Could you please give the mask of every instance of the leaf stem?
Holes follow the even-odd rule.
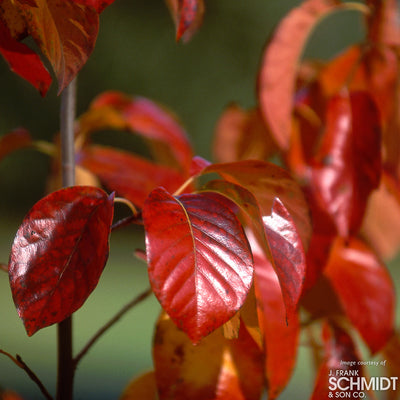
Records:
[[[117,322],[129,311],[135,306],[144,300],[152,293],[152,289],[149,288],[134,298],[120,309],[109,321],[100,328],[97,332],[88,342],[81,351],[74,359],[74,363],[75,369],[82,358],[91,348],[103,334]]]
[[[61,95],[60,116],[61,151],[62,187],[74,186],[75,182],[75,158],[74,135],[74,127],[76,108],[76,78],[64,90]],[[72,336],[72,317],[68,317],[58,325],[58,361],[57,384],[57,400],[73,400],[73,388],[74,372]]]
[[[35,382],[38,387],[46,399],[51,400],[53,400],[53,398],[49,393],[41,381],[38,377],[29,367],[22,359],[19,355],[16,355],[16,357],[14,357],[9,353],[0,349],[0,353],[5,355],[11,359],[18,367],[24,370],[31,379],[34,383]]]

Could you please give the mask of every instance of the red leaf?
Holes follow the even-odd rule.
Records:
[[[197,342],[233,317],[243,304],[252,282],[253,270],[251,251],[241,225],[232,211],[230,201],[215,193],[204,193],[193,195],[184,195],[174,198],[162,188],[157,188],[149,196],[143,208],[143,217],[146,233],[146,246],[150,279],[154,293],[163,307],[178,326],[185,331],[193,342]]]
[[[281,22],[267,47],[262,60],[259,74],[258,91],[261,111],[270,128],[277,143],[283,150],[288,150],[290,142],[291,126],[293,103],[298,61],[303,51],[309,36],[317,24],[322,19],[334,11],[341,9],[360,9],[359,5],[340,3],[333,0],[307,0],[288,14]]]
[[[297,347],[300,328],[298,318],[296,313],[287,315],[284,301],[282,296],[281,287],[276,274],[271,264],[260,249],[252,242],[252,247],[255,266],[255,283],[256,295],[258,302],[260,327],[263,332],[266,357],[266,361],[265,368],[268,386],[268,399],[276,399],[288,383],[296,362]]]
[[[372,190],[378,187],[381,173],[380,130],[380,123],[379,114],[374,103],[366,92],[355,92],[349,97],[347,93],[343,93],[332,98],[328,105],[326,128],[320,148],[312,165],[311,186],[312,195],[320,210],[329,215],[341,236],[346,237],[359,229],[365,212],[368,197]]]
[[[181,124],[172,112],[146,98],[140,97],[131,98],[119,92],[110,91],[104,93],[95,99],[91,105],[91,109],[86,113],[90,116],[91,112],[95,112],[99,110],[114,110],[118,112],[127,125],[128,129],[150,140],[149,143],[155,153],[155,158],[159,160],[165,164],[180,168],[184,173],[188,173],[191,165],[193,154],[187,135]],[[118,120],[114,122],[110,118],[111,125],[116,122],[118,129],[121,122]],[[107,125],[107,118],[102,124]],[[95,125],[95,129],[100,128]]]
[[[166,0],[176,26],[176,39],[178,42],[181,38],[185,41],[190,40],[193,35],[200,27],[203,21],[203,17],[205,8],[203,0]]]
[[[112,4],[115,0],[71,0],[75,3],[93,7],[96,11],[97,13],[101,13],[106,7]]]
[[[40,329],[63,320],[80,308],[97,284],[108,257],[108,240],[113,214],[113,196],[108,196],[102,190],[92,187],[76,186],[54,192],[37,202],[25,218],[17,233],[12,247],[9,265],[9,273],[12,295],[20,317],[23,321],[29,337]]]
[[[335,243],[330,259],[324,273],[330,280],[349,319],[358,330],[370,349],[372,353],[376,353],[386,344],[393,332],[395,308],[395,294],[392,280],[384,265],[379,261],[375,255],[364,243],[357,239],[351,239],[348,244],[340,240]]]
[[[324,352],[325,352],[324,360],[319,369],[311,400],[325,400],[329,398],[339,398],[334,395],[344,391],[334,388],[337,382],[337,378],[329,376],[331,371],[339,373],[338,378],[341,373],[345,374],[345,371],[358,371],[357,376],[362,376],[362,368],[358,365],[359,357],[351,337],[342,329],[333,325],[324,324],[323,329]],[[348,364],[342,364],[344,360]],[[346,393],[350,393],[354,391],[346,391]],[[332,392],[332,396],[328,395]],[[332,385],[330,390],[330,385]]]
[[[238,338],[229,340],[223,336],[221,330],[217,330],[204,339],[197,345],[193,345],[185,334],[177,328],[175,324],[164,315],[158,321],[155,334],[153,352],[156,378],[160,400],[172,399],[177,400],[203,400],[207,399],[220,400],[259,400],[262,391],[263,381],[263,358],[260,350],[244,327],[240,328]]]
[[[7,134],[1,137],[0,138],[0,160],[7,156],[9,154],[19,149],[30,146],[32,142],[32,139],[29,132],[22,128],[18,128]]]
[[[272,258],[272,262],[278,278],[282,292],[284,302],[288,316],[295,313],[302,292],[305,279],[306,269],[305,255],[301,240],[293,220],[289,212],[277,197],[273,204],[270,216],[263,216],[265,230]]]
[[[48,71],[43,64],[39,56],[25,45],[16,40],[11,36],[10,32],[5,24],[3,24],[0,11],[0,52],[8,64],[11,70],[33,85],[40,93],[43,97],[47,92],[51,83],[51,77]]]
[[[118,195],[125,197],[137,206],[142,207],[147,196],[156,186],[162,186],[172,192],[178,189],[184,181],[183,177],[175,170],[168,167],[155,164],[133,154],[111,148],[99,146],[91,146],[83,149],[77,156],[77,162],[82,166],[98,176],[101,182],[112,191],[116,191]]]

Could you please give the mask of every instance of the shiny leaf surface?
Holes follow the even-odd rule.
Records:
[[[23,321],[29,337],[40,329],[63,320],[80,308],[97,284],[108,257],[108,241],[113,214],[113,195],[109,196],[100,189],[90,187],[76,186],[54,192],[39,201],[30,211],[19,228],[12,247],[9,265],[9,275],[12,294],[19,316]]]
[[[161,188],[157,188],[149,196],[144,205],[143,216],[146,233],[146,246],[150,279],[154,293],[165,310],[176,324],[187,333],[194,344],[229,320],[243,304],[252,282],[253,272],[252,255],[242,227],[232,210],[232,203],[216,193],[204,193],[192,195],[182,195],[176,198]]]

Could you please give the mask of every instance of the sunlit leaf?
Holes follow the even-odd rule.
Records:
[[[128,152],[104,146],[92,145],[84,148],[77,156],[77,160],[78,164],[95,174],[105,186],[119,195],[125,197],[138,206],[142,207],[147,196],[155,187],[162,186],[173,193],[185,181],[180,173],[172,168],[155,164],[143,158]]]
[[[22,128],[18,128],[0,137],[0,160],[1,160],[8,155],[16,150],[24,148],[32,144],[32,139],[30,133],[26,130]]]
[[[177,400],[203,400],[207,399],[220,400],[259,400],[263,384],[263,359],[261,351],[244,328],[240,329],[238,339],[226,340],[219,329],[203,339],[198,345],[193,345],[184,333],[178,329],[167,316],[163,315],[158,322],[154,339],[153,355],[155,368],[155,373],[160,400],[172,399]]]
[[[124,390],[119,400],[156,400],[158,399],[155,379],[154,372],[152,371],[143,374],[136,378],[131,381]]]
[[[75,186],[52,193],[35,204],[23,221],[17,233],[12,247],[9,265],[9,275],[12,294],[19,316],[23,321],[29,337],[40,329],[63,320],[80,308],[97,284],[108,257],[108,241],[113,214],[113,198],[98,188]]]
[[[143,217],[146,233],[146,246],[150,279],[154,293],[163,307],[178,326],[185,331],[193,342],[197,342],[233,317],[243,304],[252,282],[253,268],[251,252],[241,224],[231,209],[232,205],[226,198],[214,193],[203,193],[192,195],[182,195],[176,198],[167,193],[164,189],[159,188],[151,192],[143,207]]]
[[[176,40],[188,41],[200,27],[203,21],[203,17],[205,9],[204,0],[165,0],[169,8],[176,27]]]
[[[379,351],[387,342],[393,333],[395,306],[395,296],[393,283],[389,273],[385,267],[371,250],[371,249],[358,239],[351,239],[346,243],[340,239],[336,242],[324,274],[328,277],[334,288],[345,312],[352,323],[359,331],[372,353]]]
[[[332,0],[307,0],[293,10],[282,20],[267,46],[262,59],[258,82],[258,92],[260,107],[264,117],[271,129],[273,136],[280,147],[285,150],[289,149],[291,130],[291,124],[294,94],[298,63],[310,35],[317,24],[325,17],[335,11],[342,9],[363,9],[359,3],[342,3]]]
[[[338,388],[330,390],[329,386],[337,380],[330,382],[330,375],[331,371],[338,374],[343,373],[343,376],[349,370],[357,372],[357,376],[362,376],[362,369],[358,363],[360,359],[358,355],[352,339],[345,331],[337,326],[324,323],[323,328],[322,337],[324,345],[324,358],[317,375],[311,400],[325,400],[330,398],[330,392],[333,398],[341,398],[336,394],[345,393]],[[346,391],[346,393],[351,393],[356,391],[356,389]],[[341,364],[344,360],[348,364]]]

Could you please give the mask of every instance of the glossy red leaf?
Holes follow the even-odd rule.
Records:
[[[265,51],[261,63],[258,82],[258,93],[261,110],[266,121],[270,127],[277,144],[284,150],[288,150],[290,141],[293,103],[298,64],[301,55],[312,31],[321,20],[332,12],[342,9],[360,9],[361,5],[354,3],[342,3],[332,0],[307,0],[288,14],[280,23]]]
[[[120,92],[110,91],[112,92],[106,92],[99,96],[92,102],[90,110],[85,114],[85,118],[89,118],[92,112],[109,112],[110,119],[106,118],[102,120],[103,127],[112,127],[121,128],[121,119],[117,118],[118,114],[126,124],[126,128],[140,135],[149,140],[148,143],[153,151],[155,158],[164,164],[173,166],[178,168],[183,172],[188,174],[191,164],[193,153],[191,146],[186,133],[180,122],[171,111],[160,105],[146,98],[140,97],[129,97]],[[94,129],[99,129],[99,119],[94,119]],[[90,124],[86,124],[85,130],[91,129]],[[117,115],[110,113],[110,111],[116,111]]]
[[[76,186],[54,192],[37,202],[25,218],[16,235],[11,252],[9,266],[9,276],[13,298],[19,315],[29,336],[44,327],[60,322],[80,308],[97,284],[108,257],[108,241],[113,214],[113,195],[109,196],[101,190],[93,187]]]
[[[182,40],[186,41],[190,40],[193,35],[200,27],[203,21],[203,17],[205,9],[204,0],[165,0],[168,6],[176,26],[176,41]]]
[[[0,160],[7,156],[9,154],[17,150],[30,146],[32,143],[32,139],[30,133],[26,130],[22,128],[18,128],[3,136],[0,139]]]
[[[253,252],[255,269],[255,285],[260,327],[263,333],[266,358],[265,363],[265,371],[267,380],[268,394],[268,399],[276,399],[285,387],[289,381],[296,362],[297,350],[300,328],[297,313],[292,313],[288,316],[282,294],[280,283],[272,266],[262,250],[252,241],[251,243]]]
[[[160,400],[172,399],[177,400],[203,400],[207,399],[218,400],[259,400],[263,385],[263,355],[259,348],[242,325],[237,339],[226,339],[219,329],[205,338],[197,345],[193,345],[186,335],[165,315],[158,320],[154,339],[153,354],[158,392]]]
[[[315,202],[318,208],[329,216],[341,236],[346,237],[359,229],[365,212],[368,198],[373,189],[379,186],[381,171],[381,156],[380,145],[381,139],[379,114],[374,102],[366,92],[356,92],[349,95],[345,92],[331,98],[328,106],[325,131],[320,148],[312,165],[311,182],[311,191]]]
[[[52,80],[48,71],[42,62],[39,56],[26,45],[13,38],[7,26],[3,22],[4,16],[0,10],[0,53],[4,58],[8,64],[11,70],[33,85],[38,90],[43,97],[46,94],[50,86]]]
[[[147,196],[155,187],[162,186],[172,192],[178,189],[184,181],[182,175],[172,168],[155,164],[145,159],[128,152],[107,147],[101,146],[93,145],[84,148],[77,156],[77,160],[78,164],[95,174],[105,186],[119,195],[125,197],[137,206],[142,207]]]
[[[242,227],[232,210],[232,202],[215,193],[206,193],[183,195],[176,198],[161,188],[157,188],[148,196],[143,209],[143,217],[146,234],[146,247],[151,285],[156,296],[165,310],[179,327],[185,331],[194,343],[199,342],[204,337],[232,318],[243,304],[252,282],[253,272],[252,255]]]
[[[329,398],[340,398],[339,394],[344,392],[334,387],[337,382],[336,373],[345,375],[347,371],[354,371],[358,376],[362,376],[362,369],[358,363],[360,359],[352,339],[343,329],[337,326],[324,323],[323,328],[322,337],[324,345],[324,358],[317,375],[311,400],[325,400]],[[331,370],[335,376],[330,377]],[[345,393],[350,393],[355,392],[350,390]],[[343,360],[348,364],[342,364]]]
[[[396,304],[394,286],[390,274],[371,249],[359,239],[350,239],[347,244],[339,239],[335,244],[324,273],[329,279],[334,288],[342,306],[349,319],[357,329],[373,354],[379,351],[387,342],[393,333],[395,309]]]

